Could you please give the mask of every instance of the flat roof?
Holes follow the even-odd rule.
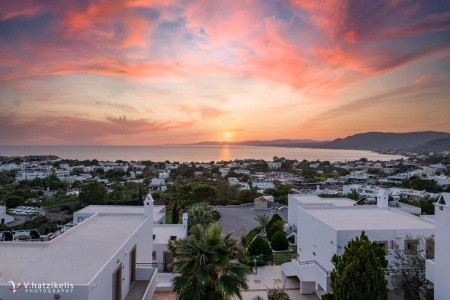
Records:
[[[77,211],[77,213],[132,213],[136,213],[143,214],[144,208],[144,206],[138,206],[116,205],[89,205]],[[159,213],[166,207],[163,205],[153,205],[154,209],[154,213]]]
[[[9,281],[58,282],[62,280],[76,284],[87,284],[131,236],[145,221],[144,215],[130,214],[96,214],[53,240],[46,242],[0,242],[0,282],[5,283]]]
[[[303,204],[331,204],[335,206],[353,206],[356,202],[350,199],[346,198],[322,198],[318,196],[314,195],[308,195],[290,195],[295,198],[295,199]]]
[[[330,207],[319,208],[315,207],[302,207],[310,214],[324,223],[337,230],[355,230],[362,229],[366,230],[401,229],[435,229],[434,225],[418,217],[392,209],[381,209],[375,206],[376,207],[348,207],[346,208]]]
[[[154,224],[153,230],[153,234],[157,236],[155,236],[154,244],[167,244],[169,239],[170,239],[170,236],[177,236],[177,238],[184,238],[186,234],[186,231],[182,224]]]
[[[89,205],[75,212],[76,213],[97,214],[95,213],[114,214],[143,214],[144,210],[144,206],[136,206],[114,205]],[[164,210],[166,209],[165,205],[153,205],[153,221],[158,222],[162,219],[165,214]]]

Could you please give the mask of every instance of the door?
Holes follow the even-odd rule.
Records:
[[[164,268],[163,272],[172,272],[172,268],[171,264],[172,264],[174,259],[173,254],[171,251],[165,251],[163,257],[163,262]]]
[[[131,288],[131,284],[136,280],[136,246],[131,250],[129,258],[129,265],[130,275],[129,273],[130,279],[130,286]]]
[[[112,300],[121,300],[122,288],[122,264],[119,264],[119,265],[112,275]]]

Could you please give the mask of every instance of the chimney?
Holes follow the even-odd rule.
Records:
[[[185,230],[187,236],[188,222],[188,215],[187,213],[183,213],[182,220],[184,230],[185,228]]]
[[[389,192],[385,189],[380,189],[377,194],[377,206],[380,208],[388,208],[389,206]]]
[[[154,201],[150,193],[146,196],[146,197],[144,201],[144,216],[153,216],[153,205]]]

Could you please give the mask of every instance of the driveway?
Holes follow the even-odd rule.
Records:
[[[217,210],[221,213],[221,217],[220,222],[224,233],[232,232],[232,236],[237,239],[239,239],[244,235],[248,233],[253,228],[258,226],[258,222],[254,219],[258,215],[268,215],[270,218],[276,211],[260,211],[254,210],[253,205],[251,206],[227,206],[217,207]],[[281,210],[276,212],[287,222],[287,207]]]

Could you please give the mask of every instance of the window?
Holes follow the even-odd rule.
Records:
[[[410,240],[405,240],[405,254],[409,255],[416,254],[417,252],[418,244],[418,240],[414,239],[408,239]]]
[[[156,260],[156,251],[153,251],[152,254],[152,259],[155,260]]]
[[[377,244],[385,250],[386,256],[388,253],[388,241],[377,241]]]
[[[76,222],[81,223],[83,220],[84,222],[84,217],[78,217],[78,221]]]
[[[153,240],[157,239],[156,238],[156,234],[153,234]]]
[[[170,236],[170,240],[173,241],[177,240],[177,236]]]
[[[426,259],[434,259],[435,257],[435,242],[434,238],[427,238],[426,241]]]

